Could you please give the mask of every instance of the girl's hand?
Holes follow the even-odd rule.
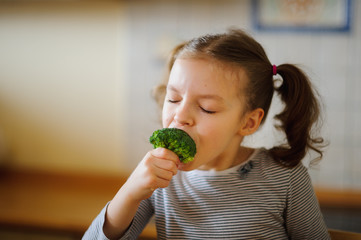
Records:
[[[126,182],[120,189],[108,206],[106,213],[104,226],[103,227],[104,234],[111,239],[115,238],[116,239],[120,238],[124,233],[130,224],[135,215],[141,201],[150,197],[156,188],[163,188],[168,186],[173,176],[177,173],[179,162],[180,162],[178,156],[173,152],[164,148],[159,148],[149,151],[138,165]]]
[[[173,152],[167,149],[163,148],[159,148],[151,150],[147,153],[143,159],[138,165],[126,182],[123,187],[123,192],[135,201],[140,201],[149,198],[152,194],[155,189],[160,188],[164,188],[168,186],[173,176],[177,174],[178,166],[180,162],[178,156]]]

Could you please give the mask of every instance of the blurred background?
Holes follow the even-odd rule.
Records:
[[[66,232],[66,225],[68,230],[79,234],[117,190],[121,179],[126,178],[151,147],[147,140],[152,132],[160,126],[158,109],[151,96],[151,90],[161,79],[165,71],[165,63],[167,55],[174,45],[202,34],[223,32],[231,27],[243,28],[256,38],[264,47],[271,61],[277,65],[287,62],[299,64],[311,78],[323,98],[324,110],[324,126],[321,133],[330,143],[323,159],[319,165],[310,169],[312,180],[317,188],[340,198],[324,202],[324,214],[330,227],[361,232],[360,196],[361,188],[361,98],[359,93],[361,89],[361,2],[342,0],[279,1],[199,0],[151,0],[117,1],[61,0],[36,1],[32,0],[0,1],[0,167],[2,171],[0,181],[0,229],[3,235],[12,238],[21,228],[21,238],[30,239],[30,232]],[[69,196],[83,192],[88,196],[77,196],[85,200],[105,197],[94,205],[86,205],[90,211],[78,228],[69,226],[71,221],[78,223],[83,220],[67,219],[56,227],[45,226],[40,215],[37,223],[29,216],[25,222],[24,215],[15,216],[20,204],[17,197],[35,194],[23,195],[29,179],[35,181],[33,186],[38,192],[35,202],[41,199],[45,202],[44,191],[57,191],[52,187],[41,189],[40,184],[60,180],[59,193],[73,205],[65,189],[78,187]],[[246,144],[255,147],[263,146],[270,147],[277,138],[270,137],[274,131],[270,121],[254,137],[247,139]],[[63,213],[70,210],[61,200],[59,206],[53,205],[48,209],[57,208]],[[99,197],[96,190],[108,188],[102,184],[112,185],[108,192]],[[37,211],[28,215],[35,217],[44,206],[39,204]],[[272,107],[274,113],[281,107],[276,101]],[[75,180],[64,186],[64,178]],[[50,239],[55,234],[48,234],[43,239]],[[34,211],[34,205],[28,205]]]

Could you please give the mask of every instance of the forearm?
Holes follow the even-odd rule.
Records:
[[[131,175],[115,196],[108,206],[105,218],[105,222],[103,228],[104,234],[110,239],[122,237],[132,222],[142,201],[149,198],[153,193],[154,189],[167,187],[169,184],[172,178],[177,172],[178,164],[179,160],[177,155],[171,151],[167,149],[158,148],[148,152],[141,162],[138,165]]]
[[[121,188],[115,196],[108,206],[105,217],[105,222],[103,228],[104,234],[110,239],[119,239],[126,231],[130,225],[135,215],[140,204],[140,201],[131,200],[125,192],[124,188]]]

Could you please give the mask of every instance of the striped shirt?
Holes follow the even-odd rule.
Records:
[[[301,163],[292,169],[286,168],[273,161],[265,149],[259,149],[253,153],[247,162],[223,171],[207,171],[195,170],[187,172],[178,171],[167,188],[157,189],[150,198],[142,202],[132,223],[122,239],[136,239],[150,219],[154,214],[157,229],[158,239],[329,239],[328,231],[323,219],[307,170]],[[102,231],[105,213],[105,207],[89,228],[83,239],[106,239]]]

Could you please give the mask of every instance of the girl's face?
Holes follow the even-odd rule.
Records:
[[[187,132],[195,141],[197,148],[197,153],[194,161],[179,166],[180,170],[189,170],[198,169],[211,170],[209,169],[220,170],[225,169],[231,166],[235,161],[243,136],[239,130],[244,126],[243,116],[245,105],[242,94],[247,79],[243,71],[235,73],[229,69],[227,70],[218,65],[214,62],[201,59],[196,59],[188,58],[186,59],[177,59],[174,64],[170,74],[162,115],[163,128],[179,128]]]

